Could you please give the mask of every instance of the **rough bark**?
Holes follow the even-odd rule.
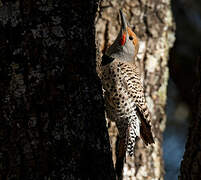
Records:
[[[143,83],[144,83],[146,99],[152,116],[152,122],[155,144],[149,147],[145,147],[145,146],[140,139],[137,144],[134,158],[128,158],[124,166],[124,179],[136,179],[140,180],[145,179],[163,179],[164,171],[162,156],[162,133],[165,128],[166,115],[165,115],[166,93],[168,77],[169,74],[167,65],[169,49],[172,47],[174,40],[174,26],[171,13],[170,0],[156,0],[152,1],[148,0],[140,0],[136,1],[128,0],[123,1],[113,0],[104,0],[100,7],[97,17],[97,23],[96,27],[97,35],[100,45],[100,51],[105,51],[108,46],[112,43],[119,31],[119,24],[118,15],[119,9],[123,9],[126,15],[131,27],[135,26],[135,31],[140,41],[140,47],[138,57],[138,65],[141,70]],[[109,121],[108,122],[111,145],[113,149],[113,161],[115,161],[115,145],[117,134],[117,130],[114,123]],[[98,62],[97,68],[99,72],[99,62]]]
[[[197,69],[196,73],[196,79],[194,87],[194,96],[192,93],[192,97],[194,97],[193,118],[190,125],[187,142],[186,145],[184,156],[182,161],[181,164],[180,172],[181,174],[179,178],[181,180],[197,180],[201,178],[200,170],[201,168],[201,154],[200,150],[201,140],[201,55],[197,62],[195,69]]]
[[[105,123],[104,110],[101,87],[100,81],[96,73],[96,56],[95,33],[94,21],[99,1],[67,0],[59,0],[55,1],[49,0],[18,0],[14,1],[0,1],[0,96],[0,179],[5,180],[18,179],[22,180],[53,179],[59,180],[60,179],[114,179],[114,173],[107,129]]]

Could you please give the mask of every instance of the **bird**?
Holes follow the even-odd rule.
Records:
[[[136,35],[129,26],[123,13],[121,9],[119,13],[121,21],[121,26],[120,31],[117,37],[114,41],[112,45],[106,50],[102,57],[101,66],[101,80],[104,91],[104,97],[105,103],[106,115],[110,120],[115,122],[118,130],[118,134],[119,140],[117,144],[116,157],[116,163],[115,168],[118,179],[122,179],[122,173],[126,152],[131,156],[134,154],[134,148],[137,137],[141,137],[146,146],[147,145],[154,143],[154,140],[151,128],[151,116],[145,98],[143,85],[141,79],[141,75],[139,70],[135,63],[136,56],[138,52],[139,46],[139,41]]]

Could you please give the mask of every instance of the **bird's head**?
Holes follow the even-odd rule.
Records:
[[[135,34],[128,25],[126,21],[125,17],[121,10],[120,9],[121,27],[120,31],[116,39],[112,45],[110,46],[106,52],[107,55],[112,57],[117,58],[120,60],[131,62],[133,62],[134,59],[138,52],[139,45],[137,36]]]

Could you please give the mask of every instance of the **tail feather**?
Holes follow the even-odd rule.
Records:
[[[129,155],[129,156],[133,156],[134,152],[135,141],[128,141],[127,147],[127,151]]]
[[[131,122],[128,128],[128,136],[127,151],[128,153],[131,157],[134,153],[134,148],[137,135],[138,136],[140,136],[136,134],[138,134],[138,132],[137,128],[140,128],[138,124],[134,122]]]
[[[141,137],[143,141],[146,145],[154,143],[153,134],[152,136],[151,128],[151,124],[150,126],[149,121],[146,120],[141,112],[137,106],[136,111],[137,109],[137,114],[141,121],[140,134]]]
[[[117,143],[116,156],[116,165],[115,167],[117,176],[117,180],[122,180],[123,176],[123,169],[125,157],[126,153],[125,138],[121,138],[123,139],[118,139]]]

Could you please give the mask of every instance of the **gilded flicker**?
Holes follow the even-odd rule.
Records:
[[[110,120],[115,121],[118,129],[119,137],[119,142],[117,146],[116,169],[118,176],[121,176],[122,171],[123,167],[123,162],[127,151],[130,156],[132,156],[134,152],[134,148],[136,137],[141,137],[143,141],[146,145],[154,143],[154,142],[151,130],[150,120],[151,120],[149,111],[146,103],[144,94],[143,85],[141,81],[141,77],[138,69],[135,63],[135,57],[138,52],[138,39],[134,32],[128,27],[126,20],[121,10],[120,9],[121,24],[121,28],[119,33],[116,39],[113,44],[109,47],[104,55],[103,54],[101,65],[102,76],[101,78],[103,87],[105,91],[104,94],[106,109],[106,115]]]

